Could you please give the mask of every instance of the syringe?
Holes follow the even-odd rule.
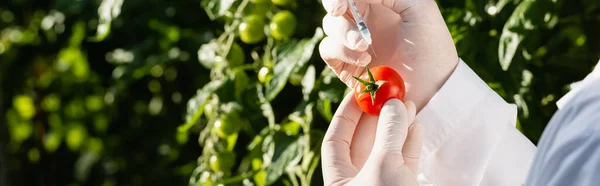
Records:
[[[372,43],[371,34],[363,18],[360,14],[360,12],[354,0],[347,0],[350,7],[350,9],[356,23],[360,33],[363,38],[371,48],[373,51],[373,55],[374,53],[376,57],[376,55],[372,46]]]

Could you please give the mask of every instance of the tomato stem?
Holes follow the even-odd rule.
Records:
[[[375,81],[373,76],[367,64],[366,69],[368,77],[368,81],[362,79],[354,76],[352,77],[355,79],[360,83],[366,87],[359,93],[359,97],[360,96],[365,93],[370,93],[371,100],[373,105],[376,97],[376,93],[379,88],[388,81],[381,80]]]

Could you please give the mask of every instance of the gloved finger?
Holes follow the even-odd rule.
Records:
[[[390,171],[397,171],[399,168],[406,167],[402,154],[402,150],[408,134],[408,130],[409,126],[408,122],[408,115],[407,110],[403,102],[398,99],[389,99],[384,105],[381,111],[377,125],[377,128],[375,134],[375,138],[371,152],[361,171],[358,176],[362,174],[371,174],[375,171],[381,171],[376,175],[381,175]],[[362,170],[365,170],[369,173],[366,173]]]
[[[348,8],[347,0],[322,0],[322,3],[325,10],[330,14],[334,16],[340,16],[344,14]]]
[[[414,123],[414,122],[416,115],[416,106],[413,101],[408,100],[408,101],[405,102],[405,106],[407,110],[408,118],[407,122],[410,123]]]
[[[355,1],[371,4],[380,4],[387,8],[388,8],[394,11],[395,13],[400,14],[406,10],[416,5],[425,2],[432,1],[434,0],[357,0]]]
[[[399,160],[402,159],[402,151],[408,132],[409,125],[408,120],[409,118],[406,107],[403,102],[398,99],[389,99],[384,105],[381,111],[379,118],[373,150],[375,152],[386,154],[386,158],[397,159]]]
[[[410,126],[408,130],[408,134],[402,150],[402,154],[404,161],[405,165],[409,167],[409,168],[413,173],[417,173],[419,168],[419,161],[421,153],[423,142],[423,128],[421,124],[416,122]]]
[[[339,178],[349,178],[353,177],[358,173],[358,169],[353,166],[350,156],[350,147],[354,133],[363,112],[356,103],[353,93],[352,92],[347,95],[339,106],[324,137],[321,148],[322,158],[322,167],[325,185],[330,185]]]
[[[371,55],[367,52],[359,52],[353,51],[349,49],[342,44],[336,41],[330,37],[325,37],[321,42],[319,46],[319,51],[322,58],[328,66],[330,68],[334,71],[340,80],[350,87],[354,87],[355,81],[351,76],[360,76],[364,71],[363,67],[371,61]]]
[[[363,39],[359,32],[357,27],[353,20],[347,16],[338,16],[336,17],[328,14],[323,17],[323,29],[326,35],[343,44],[348,48],[352,50],[362,52],[367,50],[369,46],[367,42]]]

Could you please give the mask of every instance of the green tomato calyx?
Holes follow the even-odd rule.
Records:
[[[365,89],[361,90],[361,92],[359,93],[359,97],[360,96],[365,93],[370,93],[371,100],[373,105],[376,97],[376,93],[379,88],[388,81],[381,80],[375,81],[371,72],[367,64],[366,68],[365,66],[368,76],[368,81],[365,80],[354,76],[352,77],[355,79],[360,83],[365,86]]]

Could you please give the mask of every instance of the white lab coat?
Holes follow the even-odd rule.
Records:
[[[600,185],[600,120],[600,62],[597,68],[567,94],[557,102],[560,111],[555,115],[546,129],[539,143],[540,151],[536,153],[536,147],[522,134],[516,128],[516,106],[505,101],[491,89],[461,60],[447,82],[416,117],[425,127],[425,137],[418,180],[421,185],[450,186],[529,186]]]
[[[516,105],[507,103],[483,81],[461,60],[453,73],[437,94],[430,101],[417,115],[417,119],[421,122],[425,129],[424,136],[424,142],[418,179],[421,185],[447,186],[520,186],[524,183],[536,150],[535,145],[516,129],[517,110]]]

